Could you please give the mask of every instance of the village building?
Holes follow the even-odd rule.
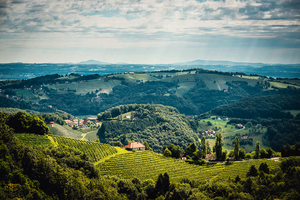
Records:
[[[202,134],[201,132],[202,136],[214,136],[215,135],[215,131],[214,130],[210,130],[208,131],[204,131]]]
[[[207,154],[206,156],[206,160],[212,160],[216,159],[215,154]]]
[[[241,124],[236,124],[236,128],[243,128],[243,125]]]
[[[142,144],[138,142],[134,142],[132,143],[131,143],[125,146],[125,149],[128,150],[132,151],[133,150],[143,150],[141,151],[145,150],[145,146]]]

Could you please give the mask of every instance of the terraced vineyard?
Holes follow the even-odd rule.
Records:
[[[127,179],[131,179],[134,177],[140,178],[141,180],[150,179],[156,180],[159,174],[167,172],[169,175],[171,181],[179,181],[183,178],[187,178],[191,180],[197,180],[202,181],[209,180],[213,178],[222,179],[235,178],[238,174],[241,178],[245,178],[248,171],[251,165],[255,165],[258,168],[261,163],[266,162],[269,166],[271,170],[275,168],[279,167],[277,162],[270,160],[257,160],[233,163],[228,165],[223,164],[214,164],[202,166],[192,165],[180,160],[171,158],[167,158],[161,155],[147,151],[142,152],[135,152],[124,154],[120,154],[101,163],[96,166],[100,169],[100,174],[103,175],[118,176],[116,177]]]
[[[52,145],[51,141],[49,140],[47,136],[34,134],[22,133],[15,133],[14,136],[18,138],[22,143],[29,144],[33,146],[46,145]]]
[[[117,149],[107,144],[100,143],[96,142],[92,142],[74,139],[58,136],[52,136],[55,142],[59,144],[57,145],[65,145],[79,150],[84,153],[88,156],[94,161],[92,162],[96,162],[106,157],[114,154],[117,153]]]

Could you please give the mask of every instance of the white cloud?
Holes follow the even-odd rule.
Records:
[[[4,50],[3,46],[13,48],[17,46],[25,48],[47,48],[51,49],[80,47],[85,48],[132,48],[179,45],[189,47],[194,44],[202,46],[213,45],[212,41],[217,37],[225,37],[232,40],[246,38],[250,40],[254,38],[258,40],[277,38],[282,46],[287,46],[293,42],[299,44],[300,31],[299,6],[296,0],[289,1],[241,0],[234,0],[216,1],[210,0],[201,2],[194,0],[120,0],[99,0],[95,1],[65,0],[32,0],[16,1],[8,0],[0,2],[0,45],[0,53]],[[19,40],[26,40],[25,44]],[[285,39],[289,42],[284,43]]]

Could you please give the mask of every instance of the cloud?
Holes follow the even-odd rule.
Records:
[[[7,47],[32,48],[48,47],[54,49],[55,45],[60,48],[69,47],[95,48],[95,46],[106,48],[128,48],[139,47],[151,48],[156,46],[183,47],[207,46],[226,47],[245,46],[255,44],[257,48],[267,47],[272,48],[300,48],[300,0],[226,0],[218,1],[210,0],[204,1],[186,0],[84,0],[0,0],[0,42]]]

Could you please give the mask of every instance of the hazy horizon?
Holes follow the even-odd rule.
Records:
[[[166,0],[152,1],[142,0],[138,1],[126,0],[81,1],[73,0],[69,1],[51,0],[0,0],[0,63],[14,63],[18,62],[29,63],[77,63],[82,61],[93,60],[111,63],[125,62],[131,64],[168,64],[198,60],[206,60],[240,62],[275,64],[300,64],[300,2],[296,0],[282,0],[278,1],[268,0],[208,0]]]

